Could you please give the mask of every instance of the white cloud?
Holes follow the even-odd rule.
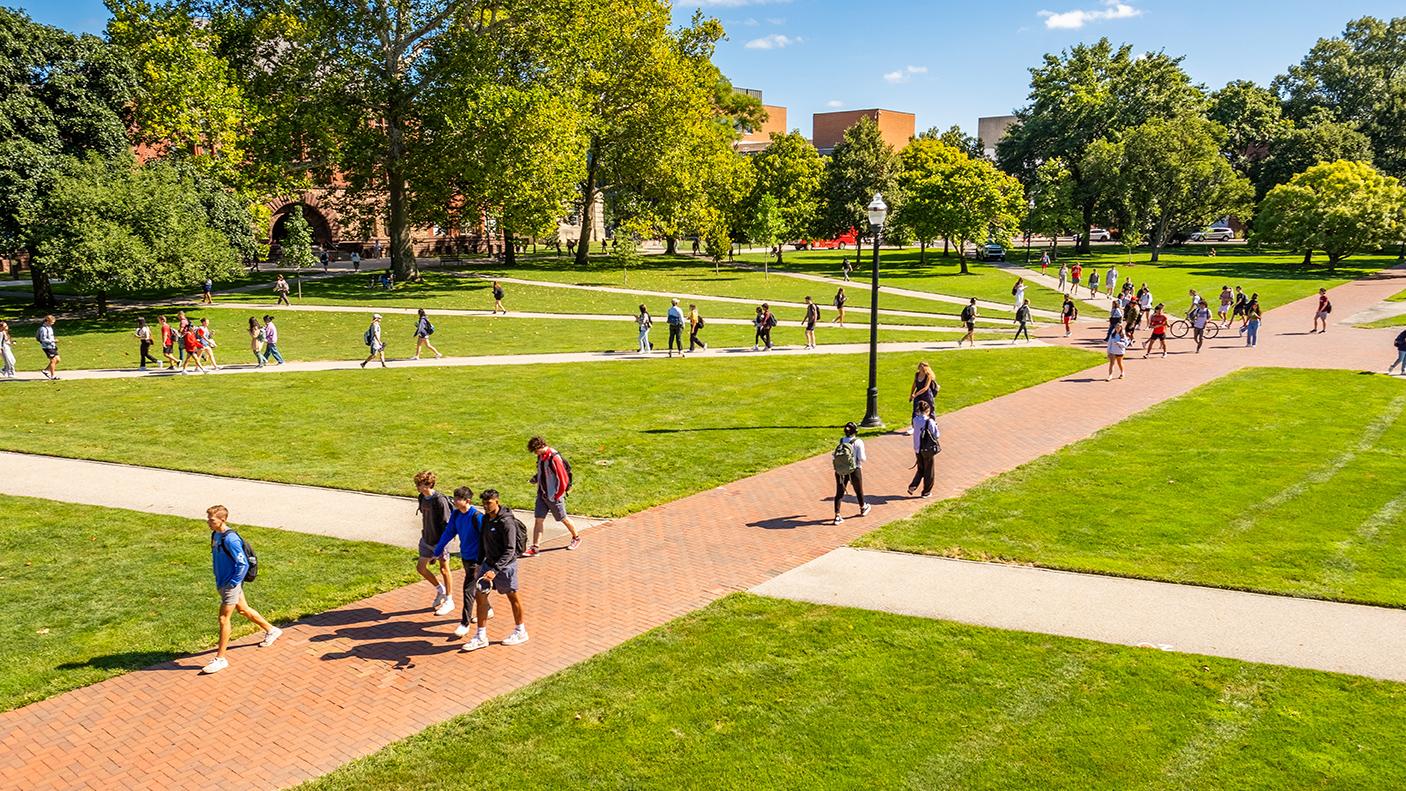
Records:
[[[839,100],[828,100],[825,105],[827,108],[834,109],[842,108],[845,104]]]
[[[778,26],[784,25],[786,22],[786,18],[776,17],[769,17],[765,20],[769,25]]]
[[[766,36],[748,41],[745,45],[746,48],[763,50],[780,49],[793,45],[802,43],[803,39],[799,37],[792,37],[782,34],[771,34]]]
[[[760,24],[756,18],[748,17],[740,23],[747,27],[755,27]]]
[[[1047,29],[1079,29],[1091,22],[1133,18],[1141,15],[1143,10],[1118,0],[1104,0],[1102,9],[1078,9],[1060,12],[1041,10],[1037,15],[1043,18]]]
[[[908,82],[913,75],[924,74],[928,73],[928,67],[922,66],[908,65],[903,69],[890,72],[884,74],[882,79],[891,84],[899,84]]]

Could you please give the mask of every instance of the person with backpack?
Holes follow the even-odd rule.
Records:
[[[1326,288],[1320,288],[1318,295],[1318,303],[1314,318],[1313,328],[1309,334],[1320,333],[1326,333],[1328,317],[1332,310],[1332,306],[1327,294]]]
[[[819,306],[813,302],[812,297],[808,295],[804,297],[806,311],[803,323],[805,338],[805,349],[813,349],[816,347],[815,336],[815,327],[821,316]]]
[[[384,355],[384,344],[381,324],[382,318],[380,314],[376,312],[373,316],[370,324],[364,333],[363,340],[369,350],[368,357],[359,365],[364,369],[368,363],[374,360],[378,360],[383,368],[388,367]]]
[[[1017,309],[1014,320],[1018,325],[1017,329],[1012,341],[1013,345],[1023,334],[1027,342],[1031,341],[1028,331],[1028,324],[1031,320],[1031,313],[1028,298]]]
[[[151,331],[144,317],[138,317],[134,336],[139,340],[139,370],[146,371],[148,361],[160,367],[160,362],[149,353],[153,343]]]
[[[448,524],[435,549],[435,556],[445,554],[450,541],[457,538],[463,567],[461,624],[454,631],[455,637],[463,637],[469,632],[471,623],[476,622],[475,605],[477,597],[478,563],[483,515],[473,504],[473,492],[468,486],[462,486],[454,489]],[[494,613],[490,607],[486,616],[491,619]]]
[[[866,503],[863,490],[862,467],[866,459],[865,446],[862,439],[858,438],[858,427],[854,422],[848,422],[843,429],[843,435],[832,454],[832,462],[835,476],[836,490],[834,498],[834,515],[833,524],[840,525],[843,521],[840,511],[843,498],[847,488],[852,487],[860,507],[859,516],[863,517],[870,512],[872,506]]]
[[[289,291],[289,285],[282,274],[278,274],[274,286],[274,290],[276,294],[276,304],[291,304],[288,297]]]
[[[681,357],[685,355],[682,343],[682,331],[684,323],[684,316],[679,304],[679,300],[675,298],[671,300],[671,305],[667,312],[667,322],[669,330],[668,343],[668,356],[672,358],[676,344]]]
[[[1069,337],[1071,333],[1071,322],[1079,317],[1076,304],[1069,294],[1064,294],[1061,312],[1061,316],[1065,331],[1065,337]]]
[[[494,591],[506,596],[510,602],[515,626],[513,632],[501,641],[503,646],[514,646],[528,641],[519,589],[518,560],[522,543],[527,529],[511,510],[501,505],[496,489],[485,489],[479,496],[484,513],[480,533],[480,546],[475,587],[476,594],[477,628],[475,636],[462,646],[461,651],[469,652],[489,646],[486,627],[491,611],[488,605],[488,592]]]
[[[421,348],[427,348],[438,358],[444,357],[429,341],[430,336],[435,332],[435,328],[422,307],[417,313],[417,320],[414,333],[416,340],[416,349],[412,359],[419,360]]]
[[[936,382],[934,373],[927,361],[919,361],[910,393],[909,401],[913,403],[912,413],[915,417],[920,411],[920,402],[926,402],[930,412],[934,411],[936,394],[940,391],[940,385]]]
[[[652,318],[644,304],[639,304],[639,313],[635,319],[638,331],[638,353],[643,354],[648,354],[652,349],[652,344],[649,338],[649,332],[652,327]]]
[[[178,340],[175,330],[169,323],[166,315],[158,315],[158,322],[159,334],[163,352],[162,367],[173,370],[179,367],[179,362],[175,355],[175,346]]]
[[[758,351],[760,347],[764,319],[762,306],[758,306],[755,310],[755,314],[752,320],[754,328],[754,345],[752,351]]]
[[[231,629],[230,617],[235,611],[265,631],[264,638],[258,645],[262,648],[271,646],[282,634],[282,630],[274,626],[248,604],[244,591],[244,583],[254,581],[257,575],[258,561],[252,547],[227,525],[229,510],[221,504],[207,508],[207,524],[211,531],[211,554],[216,587],[220,597],[218,645],[215,658],[201,669],[201,674],[214,674],[230,666],[226,655]]]
[[[844,291],[843,287],[839,287],[832,303],[838,313],[831,323],[836,324],[842,328],[844,327],[845,312],[845,308],[847,301],[847,297]]]
[[[1204,343],[1205,327],[1211,320],[1211,314],[1208,304],[1203,300],[1191,309],[1190,320],[1192,326],[1193,338],[1196,347],[1195,352],[1199,354]]]
[[[1406,330],[1404,330],[1395,338],[1394,345],[1398,355],[1396,361],[1385,371],[1389,376],[1394,368],[1400,367],[1400,375],[1406,375]]]
[[[763,303],[761,307],[760,332],[760,338],[766,351],[772,350],[771,330],[777,326],[778,321],[769,308],[769,304]]]
[[[566,549],[575,550],[580,546],[581,539],[573,522],[566,513],[564,502],[573,482],[570,464],[540,436],[533,436],[528,440],[527,449],[536,456],[536,472],[529,481],[537,486],[536,501],[534,509],[534,523],[531,543],[523,554],[528,557],[537,555],[546,517],[549,513],[567,529],[572,538]]]
[[[958,342],[958,347],[960,347],[964,341],[970,342],[974,347],[974,340],[975,320],[978,316],[977,300],[973,296],[970,300],[968,305],[963,308],[960,315],[960,319],[966,329],[966,333]]]
[[[57,373],[57,366],[60,361],[56,336],[54,328],[55,324],[55,316],[46,314],[36,332],[36,340],[48,360],[47,367],[40,372],[47,378],[52,381],[58,380]]]
[[[1026,287],[1023,278],[1018,277],[1011,289],[1011,293],[1014,302],[1014,306],[1017,311],[1025,302]]]
[[[186,323],[181,338],[181,347],[185,353],[181,368],[181,374],[190,374],[189,367],[193,361],[198,372],[204,374],[209,372],[201,363],[201,345],[195,329],[195,325],[191,323]]]
[[[1243,318],[1248,301],[1247,297],[1243,291],[1240,285],[1234,286],[1235,298],[1231,319],[1225,323],[1224,328],[1229,328],[1235,318]]]
[[[928,401],[919,401],[911,426],[915,456],[915,474],[907,490],[911,497],[922,485],[921,497],[926,498],[930,496],[934,483],[935,456],[941,451],[939,438],[941,434],[933,417],[933,407]]]
[[[447,497],[435,490],[437,476],[433,471],[426,470],[416,473],[413,480],[417,493],[417,512],[422,518],[422,527],[418,547],[417,571],[426,581],[435,586],[436,592],[431,608],[435,615],[442,616],[452,612],[454,607],[451,590],[452,576],[447,552],[442,548],[446,542],[441,542],[450,519],[451,506]],[[439,567],[439,578],[429,569],[432,562],[437,562]]]
[[[262,358],[266,364],[271,357],[281,365],[285,362],[281,355],[278,346],[279,334],[274,322],[274,317],[266,314],[263,318],[264,350]]]
[[[492,294],[494,301],[494,306],[492,312],[495,315],[500,312],[506,315],[507,311],[502,302],[505,292],[499,281],[495,280],[492,283]]]
[[[705,325],[704,319],[697,310],[696,304],[690,304],[687,318],[690,330],[690,338],[689,351],[693,352],[696,346],[706,350],[707,344],[698,335]]]

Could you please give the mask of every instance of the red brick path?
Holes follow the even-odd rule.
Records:
[[[831,472],[826,457],[813,458],[618,520],[606,529],[589,533],[580,552],[550,551],[521,565],[530,642],[518,648],[494,646],[466,656],[451,635],[455,618],[436,618],[425,611],[432,593],[424,584],[396,590],[299,622],[271,649],[256,649],[249,638],[231,653],[232,668],[209,678],[195,672],[209,657],[195,656],[137,671],[0,715],[0,787],[8,789],[95,788],[270,788],[311,778],[524,684],[571,665],[735,590],[748,588],[932,502],[904,496],[911,460],[911,438],[891,434],[870,440],[865,488],[878,495],[872,515],[830,526]],[[1311,325],[1310,299],[1269,313],[1257,349],[1245,350],[1234,336],[1211,342],[1200,356],[1186,353],[1190,341],[1173,342],[1177,353],[1164,360],[1132,361],[1125,381],[1104,383],[1101,367],[960,410],[941,418],[945,451],[939,459],[937,497],[947,497],[1240,367],[1258,365],[1384,369],[1392,358],[1391,332],[1335,328],[1325,336],[1300,335]],[[1401,271],[1335,289],[1335,317],[1349,316],[1406,286]],[[500,640],[511,627],[506,605],[502,606],[489,635]],[[890,396],[887,417],[894,422],[907,416]]]

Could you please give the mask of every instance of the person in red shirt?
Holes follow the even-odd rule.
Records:
[[[174,370],[180,365],[174,354],[175,345],[178,340],[175,330],[168,322],[166,316],[160,315],[158,320],[165,367]]]
[[[1154,343],[1159,344],[1161,349],[1162,357],[1166,358],[1166,333],[1168,325],[1168,319],[1164,311],[1164,303],[1158,303],[1149,319],[1151,334],[1148,340],[1144,358],[1149,356]]]
[[[201,345],[195,331],[193,324],[187,323],[180,341],[185,354],[181,369],[182,374],[189,373],[188,366],[193,362],[197,370],[204,374],[209,371],[201,365],[200,358]]]
[[[1328,316],[1331,311],[1331,305],[1326,292],[1326,288],[1319,288],[1318,303],[1314,319],[1314,324],[1310,334],[1319,333],[1319,332],[1326,333]]]

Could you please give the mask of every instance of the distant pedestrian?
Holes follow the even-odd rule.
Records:
[[[417,319],[414,334],[416,341],[416,348],[412,359],[419,360],[422,348],[428,348],[438,359],[444,356],[433,346],[429,339],[435,333],[435,327],[428,317],[425,310],[422,308],[417,310]]]
[[[762,335],[763,319],[763,311],[761,305],[755,308],[755,315],[752,321],[754,328],[754,342],[753,351],[757,351],[760,347],[760,343]]]
[[[279,336],[277,328],[274,322],[274,317],[266,314],[263,318],[264,349],[263,358],[265,364],[271,358],[276,359],[279,365],[283,365],[284,361],[278,348]]]
[[[1253,347],[1257,345],[1257,336],[1261,321],[1261,313],[1257,293],[1251,295],[1245,309],[1245,322],[1240,331],[1246,338],[1246,347]]]
[[[1211,319],[1210,309],[1203,300],[1191,310],[1190,320],[1196,349],[1195,353],[1199,353],[1204,342],[1205,328]]]
[[[1228,324],[1231,309],[1234,302],[1234,295],[1229,285],[1223,285],[1219,299],[1219,306],[1217,316],[1218,323],[1225,322]]]
[[[139,340],[139,370],[146,371],[148,360],[159,367],[161,362],[150,354],[153,342],[151,329],[147,325],[145,318],[139,316],[136,320],[136,328],[133,336]]]
[[[921,487],[921,497],[926,498],[930,496],[934,485],[935,457],[940,451],[940,432],[934,419],[932,406],[927,401],[917,403],[918,408],[912,420],[910,432],[912,436],[915,455],[915,473],[906,492],[911,496]]]
[[[361,258],[358,251],[353,251],[350,256],[351,263],[354,273],[359,273],[361,262]]]
[[[1129,300],[1124,310],[1124,330],[1128,340],[1129,345],[1134,344],[1135,334],[1140,324],[1142,317],[1142,311],[1137,301],[1133,300]]]
[[[761,307],[761,330],[760,335],[766,351],[773,350],[771,332],[776,327],[778,322],[775,316],[769,309],[769,304],[763,303]]]
[[[494,305],[492,313],[496,314],[500,312],[506,315],[507,311],[503,304],[504,290],[499,281],[495,280],[492,283],[492,294],[494,301]]]
[[[470,624],[478,620],[474,613],[477,596],[476,588],[483,516],[473,502],[473,492],[468,486],[462,486],[453,490],[452,505],[447,526],[435,548],[434,557],[447,554],[448,545],[452,539],[458,539],[460,556],[463,567],[463,580],[461,590],[461,610],[460,623],[453,633],[457,637],[464,637],[470,630]],[[486,616],[491,619],[493,615],[491,606]]]
[[[373,251],[373,258],[380,259],[383,253],[383,242],[379,239],[374,242]]]
[[[1139,307],[1140,321],[1141,319],[1150,317],[1152,310],[1152,294],[1150,289],[1145,282],[1137,292],[1137,302]]]
[[[13,351],[13,342],[8,323],[0,321],[0,361],[3,365],[0,369],[0,377],[13,379],[17,376],[16,361]]]
[[[1061,292],[1065,292],[1069,274],[1069,270],[1065,264],[1061,263],[1058,272],[1058,287]]]
[[[173,370],[179,366],[179,362],[175,355],[175,347],[178,342],[178,337],[175,328],[170,325],[165,315],[159,315],[158,319],[160,339],[162,345],[165,368]]]
[[[328,272],[330,264],[330,257],[327,251],[323,250],[320,254],[320,262],[324,273]]]
[[[1107,380],[1111,381],[1113,377],[1113,370],[1116,364],[1118,371],[1117,379],[1122,379],[1124,375],[1124,359],[1129,344],[1129,340],[1120,324],[1112,329],[1107,340],[1107,354],[1109,363]]]
[[[1075,262],[1071,269],[1072,287],[1071,291],[1076,293],[1078,287],[1082,281],[1082,273],[1083,269],[1081,263]]]
[[[1400,367],[1400,375],[1406,375],[1406,330],[1403,330],[1396,338],[1394,342],[1394,346],[1397,352],[1397,359],[1388,368],[1386,372],[1389,376],[1394,368]],[[8,360],[10,375],[13,376],[13,360]]]
[[[1014,321],[1019,325],[1013,338],[1013,343],[1023,335],[1028,343],[1030,340],[1028,329],[1028,324],[1031,320],[1031,312],[1028,300],[1025,300],[1017,310]]]
[[[690,352],[694,351],[695,347],[707,350],[707,344],[699,336],[699,332],[704,328],[705,324],[704,318],[698,312],[696,304],[690,304],[687,318],[689,327],[689,334],[690,338],[689,347]]]
[[[695,236],[692,240],[691,248],[692,246],[692,254],[696,256],[699,254],[700,249],[700,245],[699,241]]]
[[[676,344],[681,357],[685,355],[682,338],[683,337],[684,317],[683,312],[679,305],[679,299],[673,298],[666,316],[669,334],[668,339],[668,356],[672,358]]]
[[[641,354],[648,354],[652,349],[652,344],[649,338],[649,333],[652,326],[652,318],[644,304],[639,304],[639,313],[635,319],[638,331],[638,352]]]
[[[213,337],[213,332],[209,324],[209,318],[202,318],[199,324],[195,329],[197,340],[200,347],[198,353],[203,359],[207,360],[213,369],[219,370],[214,351],[217,345]]]
[[[927,403],[931,411],[935,411],[935,396],[941,389],[929,364],[925,361],[919,361],[910,393],[909,399],[912,404],[912,414],[917,415],[922,403]]]
[[[1065,331],[1065,338],[1071,335],[1071,322],[1077,319],[1078,313],[1076,304],[1069,294],[1065,294],[1063,298],[1063,303],[1061,309],[1061,316]]]
[[[849,257],[842,257],[841,269],[842,277],[845,282],[849,282],[851,280],[850,275],[852,271],[852,266],[848,258]]]
[[[1113,300],[1110,308],[1108,329],[1106,333],[1105,341],[1107,341],[1111,336],[1115,327],[1121,327],[1123,323],[1124,319],[1122,304],[1121,300]]]
[[[417,494],[417,513],[422,519],[421,534],[418,544],[419,555],[416,569],[420,576],[436,588],[436,593],[430,609],[439,617],[453,611],[452,578],[447,552],[438,548],[449,521],[451,508],[448,498],[436,490],[437,476],[433,471],[423,470],[414,475],[413,481]],[[437,577],[430,567],[436,562],[440,569]]]
[[[41,349],[47,357],[47,367],[40,372],[49,380],[58,380],[57,369],[60,359],[55,331],[55,319],[53,315],[45,315],[36,333],[36,339]]]
[[[1098,275],[1096,269],[1090,268],[1088,275],[1088,279],[1087,283],[1089,291],[1090,298],[1095,298],[1098,296],[1099,282]]]
[[[1020,307],[1026,303],[1026,287],[1023,278],[1018,277],[1011,289],[1011,294],[1013,298],[1014,310],[1018,311]]]
[[[363,338],[365,344],[368,348],[368,356],[359,366],[365,368],[367,364],[373,360],[378,360],[383,368],[388,367],[384,355],[385,346],[383,337],[381,324],[382,318],[381,314],[377,313],[373,316],[370,324],[364,333]]]
[[[213,304],[212,294],[213,288],[213,283],[211,278],[208,277],[203,280],[202,295],[202,302],[205,304]]]
[[[183,364],[186,357],[186,352],[185,345],[183,341],[187,330],[191,327],[191,323],[183,309],[177,312],[177,318],[175,334],[175,339],[178,356]]]
[[[259,322],[257,318],[251,316],[248,321],[248,335],[250,339],[250,348],[256,362],[256,367],[262,367],[266,364],[263,356],[264,344],[264,327]]]
[[[274,290],[276,294],[276,304],[291,304],[288,297],[289,291],[289,285],[282,274],[278,274],[274,286]]]
[[[1165,313],[1163,303],[1158,303],[1149,319],[1150,334],[1146,347],[1144,357],[1145,359],[1150,356],[1154,344],[1160,345],[1161,355],[1164,359],[1167,353],[1166,340],[1166,334],[1168,326],[1168,318]]]
[[[1118,283],[1118,272],[1116,267],[1110,267],[1105,273],[1105,291],[1111,298],[1115,293],[1115,288]]]
[[[460,649],[467,652],[487,647],[489,643],[486,631],[486,623],[489,616],[488,591],[496,591],[509,599],[515,625],[513,632],[501,641],[504,646],[514,646],[528,641],[529,637],[525,627],[523,609],[519,593],[518,557],[521,549],[518,540],[525,529],[510,509],[500,506],[498,491],[488,488],[479,495],[484,513],[482,525],[478,568],[479,578],[476,583],[477,628],[475,636]]]
[[[1326,333],[1328,317],[1332,310],[1332,306],[1327,294],[1326,288],[1320,288],[1318,294],[1318,303],[1315,311],[1313,328],[1309,334],[1320,333]]]
[[[842,328],[844,327],[845,315],[845,309],[847,301],[847,297],[842,286],[837,291],[832,303],[837,312],[836,318],[832,319],[832,324],[837,324]]]
[[[572,469],[562,455],[550,447],[542,437],[534,436],[528,440],[527,449],[536,457],[536,472],[529,481],[537,485],[536,502],[534,508],[534,525],[531,543],[524,554],[529,557],[537,554],[546,516],[550,514],[567,529],[572,537],[566,549],[574,550],[580,546],[581,539],[574,523],[567,514],[565,507],[565,499],[572,485]]]
[[[1188,309],[1188,314],[1202,302],[1202,298],[1196,289],[1188,289],[1188,294],[1190,301]]]
[[[805,309],[805,315],[803,321],[805,340],[805,349],[813,349],[816,347],[815,336],[815,328],[817,323],[821,317],[819,306],[813,302],[811,296],[808,295],[804,297]]]
[[[836,491],[834,498],[834,515],[833,524],[841,524],[843,519],[840,513],[842,500],[848,487],[853,489],[860,508],[859,516],[866,516],[872,508],[866,503],[863,488],[862,467],[866,460],[865,444],[858,437],[858,427],[854,422],[848,422],[844,427],[842,437],[832,454],[832,463],[835,477]]]
[[[1041,257],[1041,273],[1046,275],[1050,260],[1048,251],[1043,251]]]
[[[190,374],[189,367],[194,362],[197,371],[203,374],[209,372],[201,363],[201,346],[194,325],[187,323],[180,339],[181,347],[184,353],[181,369],[182,374]]]
[[[974,338],[975,322],[978,316],[977,300],[974,297],[969,299],[969,304],[963,307],[960,315],[960,319],[966,329],[966,333],[958,342],[959,348],[964,341],[970,342],[974,347]]]
[[[243,588],[245,581],[253,581],[257,572],[257,559],[252,549],[238,533],[228,527],[228,509],[220,504],[207,508],[207,524],[211,531],[211,552],[216,588],[220,597],[218,646],[215,658],[201,669],[201,674],[214,674],[230,666],[226,654],[231,631],[230,617],[236,611],[264,631],[264,637],[258,645],[262,648],[271,646],[282,635],[282,630],[274,626],[248,604]]]
[[[1235,318],[1243,319],[1248,302],[1248,298],[1242,289],[1240,285],[1234,286],[1235,296],[1234,306],[1232,310],[1232,321],[1227,321],[1225,326],[1227,329]]]

